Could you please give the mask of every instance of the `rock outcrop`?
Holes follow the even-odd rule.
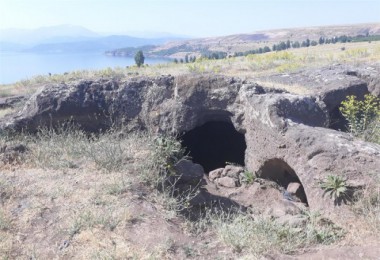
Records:
[[[288,183],[297,182],[302,184],[309,206],[314,210],[320,210],[326,214],[334,213],[335,205],[331,199],[323,196],[323,191],[317,184],[329,174],[341,175],[353,181],[370,179],[370,173],[377,173],[380,168],[380,145],[358,141],[346,133],[328,129],[337,106],[348,95],[353,94],[361,96],[371,91],[376,94],[379,87],[378,81],[371,69],[362,69],[355,73],[341,66],[321,69],[314,77],[307,74],[290,76],[303,81],[307,78],[315,80],[304,81],[306,85],[315,83],[313,93],[307,96],[292,94],[277,89],[266,89],[254,83],[228,77],[204,75],[164,76],[153,78],[135,78],[124,81],[106,79],[47,85],[32,96],[23,109],[16,115],[3,119],[1,123],[2,129],[8,129],[36,131],[39,126],[56,126],[66,121],[72,121],[81,125],[85,130],[94,131],[107,128],[114,124],[124,124],[128,130],[146,129],[158,133],[183,133],[189,131],[210,121],[219,121],[230,122],[239,132],[244,134],[247,148],[245,152],[245,167],[252,172],[260,172],[266,163],[273,172],[269,174],[261,172],[262,176],[282,176],[286,190]],[[220,170],[209,175],[213,178],[221,180],[224,171]],[[219,183],[224,186],[234,186],[230,180]],[[233,180],[232,176],[225,176]]]

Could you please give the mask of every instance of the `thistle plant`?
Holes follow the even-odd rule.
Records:
[[[347,195],[348,191],[348,186],[346,182],[347,181],[345,178],[335,175],[329,175],[325,180],[320,183],[320,187],[324,190],[324,195],[328,193],[330,196],[330,198],[333,198],[335,202],[336,201],[340,199],[345,199]]]

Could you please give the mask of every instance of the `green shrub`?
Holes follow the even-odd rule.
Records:
[[[329,175],[325,180],[320,183],[320,187],[324,190],[324,195],[328,193],[331,196],[329,197],[334,199],[334,201],[338,201],[340,199],[345,199],[347,195],[348,191],[348,186],[345,179],[339,176],[333,175]]]
[[[166,137],[157,137],[155,140],[155,156],[158,164],[162,166],[166,173],[172,174],[174,170],[173,168],[176,163],[185,156],[185,150],[182,146],[180,142],[173,137],[169,136],[164,136]]]
[[[254,173],[250,171],[246,170],[247,171],[244,171],[242,176],[241,178],[241,182],[248,184],[252,184],[255,181],[256,177]]]
[[[355,136],[363,139],[366,141],[368,141],[380,143],[380,99],[372,95],[365,95],[364,101],[357,100],[355,96],[348,96],[346,100],[341,103],[340,111],[345,118],[348,122],[348,130]]]

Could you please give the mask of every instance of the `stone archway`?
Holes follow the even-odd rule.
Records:
[[[303,203],[308,204],[307,198],[305,193],[304,188],[299,178],[294,170],[284,161],[281,159],[275,158],[266,161],[260,168],[257,173],[257,176],[261,178],[270,180],[275,182],[285,191],[292,193]]]

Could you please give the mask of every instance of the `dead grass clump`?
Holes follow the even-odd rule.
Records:
[[[353,204],[353,210],[357,215],[357,216],[361,218],[371,231],[376,234],[379,234],[380,230],[380,188],[377,184],[377,186],[368,187],[363,191],[359,194],[357,196],[355,204]]]
[[[28,144],[31,150],[29,158],[29,162],[35,167],[57,169],[88,167],[94,166],[95,168],[107,173],[123,171],[133,159],[134,154],[144,149],[148,149],[147,144],[142,136],[145,134],[130,134],[125,138],[115,129],[110,130],[105,133],[98,135],[89,135],[77,127],[69,126],[56,129],[42,129],[34,136],[27,136]]]
[[[305,224],[299,227],[292,227],[287,224],[279,224],[274,220],[260,215],[253,217],[245,213],[230,213],[209,213],[203,218],[196,223],[191,224],[191,232],[198,234],[212,230],[216,232],[218,239],[229,247],[236,253],[252,257],[259,257],[267,253],[293,253],[317,245],[326,245],[334,243],[340,240],[344,235],[344,231],[328,220],[316,213],[304,212]]]

